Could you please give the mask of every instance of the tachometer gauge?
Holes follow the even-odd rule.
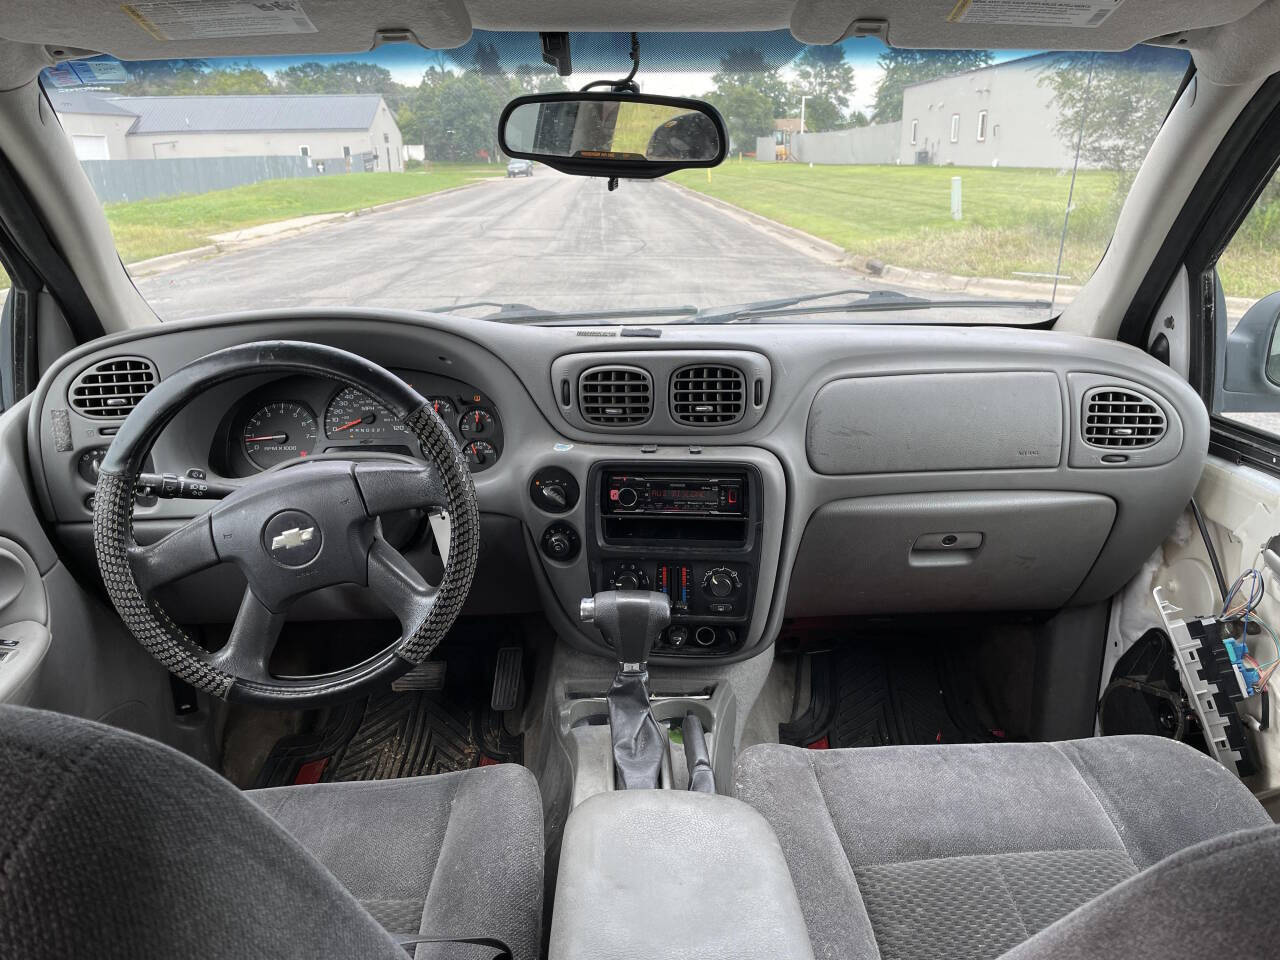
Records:
[[[463,444],[463,451],[467,461],[473,469],[480,470],[492,465],[498,457],[498,453],[494,446],[485,440],[472,440]]]
[[[332,440],[349,440],[353,442],[402,442],[407,444],[411,436],[402,419],[393,415],[389,410],[364,391],[354,387],[347,387],[336,394],[329,404],[325,418],[325,433]]]
[[[317,438],[317,426],[312,412],[303,404],[289,401],[274,401],[260,408],[245,421],[241,431],[241,440],[245,456],[256,466],[265,469],[299,456],[307,456],[314,452]]]
[[[479,407],[475,407],[464,412],[459,420],[459,432],[466,438],[482,437],[491,435],[495,429],[495,423],[493,415],[486,409]]]

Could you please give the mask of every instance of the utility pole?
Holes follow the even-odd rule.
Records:
[[[802,134],[805,132],[805,108],[807,99],[810,99],[810,95],[803,95],[801,100],[800,128],[799,133]]]

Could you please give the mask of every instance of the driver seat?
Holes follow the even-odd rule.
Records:
[[[90,721],[27,708],[0,706],[0,955],[10,960],[52,960],[89,953],[100,958],[180,957],[193,959],[404,960],[409,955],[391,934],[444,938],[492,938],[508,944],[515,960],[534,960],[539,952],[542,903],[543,833],[541,802],[534,777],[520,766],[503,765],[421,778],[277,788],[246,794],[197,762],[159,743]],[[418,957],[493,958],[494,947],[453,942],[412,947]]]

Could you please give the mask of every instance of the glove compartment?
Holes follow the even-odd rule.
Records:
[[[790,580],[787,616],[816,616],[894,613],[1056,609],[1070,599],[1091,569],[1111,531],[1116,512],[1114,500],[1100,494],[1047,491],[964,491],[862,497],[828,502],[810,517]]]

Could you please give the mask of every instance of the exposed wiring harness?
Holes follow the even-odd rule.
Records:
[[[1245,650],[1251,624],[1257,624],[1260,631],[1267,633],[1272,646],[1273,658],[1263,663],[1251,654],[1244,653],[1241,659],[1251,669],[1257,673],[1255,687],[1260,691],[1266,691],[1270,680],[1280,666],[1280,640],[1275,630],[1255,612],[1265,596],[1265,580],[1261,571],[1255,566],[1243,571],[1227,591],[1219,619],[1225,623],[1239,623],[1241,632],[1240,647]]]

